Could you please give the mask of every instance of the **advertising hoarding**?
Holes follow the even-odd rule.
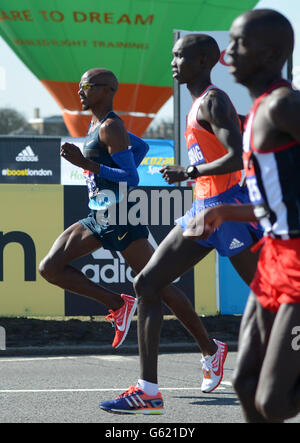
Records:
[[[46,137],[20,137],[0,136],[0,183],[13,184],[60,184],[60,138]]]
[[[63,290],[43,279],[38,272],[38,265],[48,252],[55,240],[68,226],[87,215],[88,211],[88,196],[85,186],[80,186],[5,184],[0,185],[0,203],[2,208],[10,208],[2,211],[0,227],[0,316],[46,316],[107,315],[107,308],[89,299]],[[119,252],[110,252],[102,248],[72,263],[93,281],[116,292],[133,294],[132,282],[134,274]],[[187,296],[195,307],[198,313],[214,315],[216,311],[216,279],[214,253],[212,253],[197,267],[178,279],[175,283]],[[171,205],[170,221],[164,224],[159,220],[150,220],[149,239],[154,248],[163,240],[174,225],[174,213]],[[182,195],[188,188],[179,189],[160,187],[140,187],[136,190],[144,193],[151,206],[151,192],[178,192]],[[170,313],[166,308],[165,313]]]
[[[46,185],[0,184],[0,202],[1,208],[10,208],[1,211],[0,234],[0,316],[48,316],[64,315],[64,290],[50,284],[41,277],[37,271],[39,263],[49,250],[54,240],[63,230],[63,188],[59,185]]]

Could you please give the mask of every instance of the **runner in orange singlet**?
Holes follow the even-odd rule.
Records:
[[[211,84],[211,70],[220,58],[220,50],[214,39],[204,34],[186,36],[176,42],[173,51],[174,57],[172,63],[173,75],[180,84],[186,83],[194,100],[194,104],[189,115],[186,138],[191,164],[187,169],[181,166],[170,166],[163,168],[162,172],[165,179],[170,183],[185,181],[190,177],[197,178],[196,191],[196,199],[192,208],[182,219],[177,220],[177,224],[159,246],[150,260],[134,281],[138,300],[138,335],[141,370],[140,378],[137,386],[131,388],[115,400],[102,402],[99,407],[109,412],[142,413],[163,413],[163,402],[158,387],[157,371],[158,351],[162,318],[162,291],[171,283],[201,260],[215,248],[222,255],[228,256],[236,269],[248,285],[252,279],[257,265],[257,255],[251,253],[250,249],[262,232],[258,228],[249,224],[226,223],[205,242],[186,239],[183,235],[186,225],[193,216],[207,206],[212,206],[227,202],[238,204],[248,201],[247,189],[239,185],[242,166],[242,139],[239,119],[231,102],[226,94]],[[201,389],[207,393],[212,391],[221,383],[227,350],[226,344],[215,340],[211,352],[203,356],[202,361],[204,378]]]

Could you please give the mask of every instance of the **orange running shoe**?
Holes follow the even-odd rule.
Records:
[[[118,348],[122,344],[126,337],[129,329],[132,318],[136,310],[137,304],[137,300],[133,297],[125,294],[121,294],[121,297],[124,301],[124,305],[119,309],[115,311],[109,310],[110,314],[104,320],[111,322],[114,327],[115,325],[115,336],[112,345],[114,348]]]
[[[161,395],[159,391],[155,396],[149,396],[142,390],[138,387],[132,385],[129,389],[119,396],[114,400],[110,401],[105,401],[100,403],[100,408],[107,412],[121,414],[133,414],[156,415],[161,415],[165,413],[163,400]]]

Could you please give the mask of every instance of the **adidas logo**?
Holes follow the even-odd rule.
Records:
[[[230,251],[231,250],[242,247],[243,245],[244,247],[244,243],[235,238],[234,237],[229,247]]]
[[[39,160],[38,156],[36,156],[32,149],[29,145],[26,147],[17,155],[16,160],[16,161],[21,162],[38,162]]]

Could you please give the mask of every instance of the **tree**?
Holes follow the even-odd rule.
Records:
[[[0,108],[0,134],[8,134],[11,132],[24,127],[28,124],[24,116],[19,112],[11,108]]]

